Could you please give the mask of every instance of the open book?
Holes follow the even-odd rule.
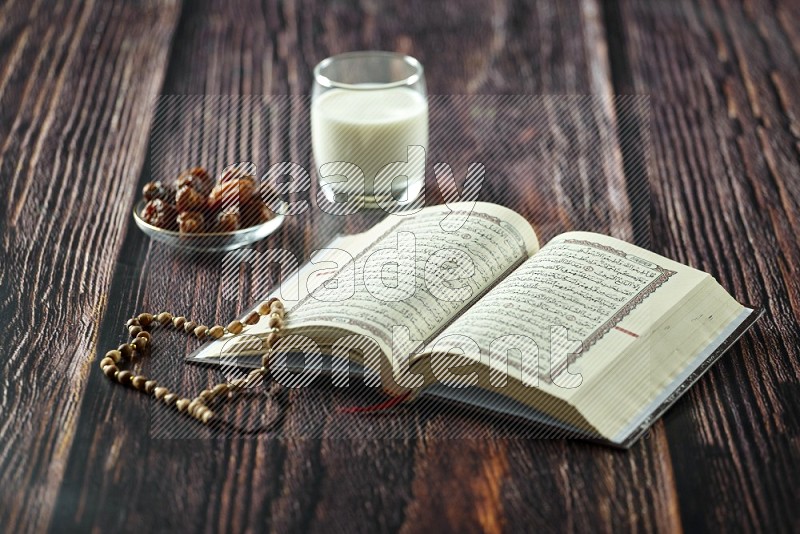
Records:
[[[284,300],[287,309],[285,338],[308,341],[329,359],[328,370],[342,370],[341,362],[354,361],[364,368],[371,381],[392,395],[428,395],[553,427],[561,435],[573,435],[627,447],[752,324],[759,314],[733,300],[712,276],[604,234],[565,232],[541,247],[533,228],[522,216],[504,207],[485,203],[462,203],[425,208],[412,215],[391,215],[366,233],[339,238],[313,256],[310,261],[272,293]],[[247,327],[241,336],[213,341],[191,355],[189,360],[210,363],[235,352],[238,363],[259,365],[261,353],[251,340],[265,337],[269,330],[263,317],[261,322]],[[237,340],[249,339],[247,351]]]

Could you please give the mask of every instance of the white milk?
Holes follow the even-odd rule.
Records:
[[[383,177],[407,175],[407,179],[402,176],[391,182],[391,195],[401,201],[412,201],[417,198],[424,184],[424,161],[417,157],[409,161],[408,145],[416,145],[428,149],[428,108],[426,98],[414,90],[402,88],[363,90],[332,89],[316,97],[312,107],[312,140],[317,172],[323,164],[331,162],[350,162],[360,167],[364,174],[364,187],[360,182],[336,183],[323,188],[326,197],[332,201],[337,194],[352,191],[364,196],[365,204],[373,204],[377,201],[373,188],[375,175],[386,165],[395,162],[409,162],[395,165],[383,173]],[[325,168],[326,178],[321,178],[321,183],[342,182],[342,178],[333,175],[345,168],[340,165],[332,165]],[[379,186],[378,199],[388,199],[389,183]],[[419,172],[408,172],[412,168]]]

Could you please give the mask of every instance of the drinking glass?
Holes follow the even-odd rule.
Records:
[[[315,67],[311,110],[312,146],[321,190],[328,201],[358,209],[363,206],[389,208],[410,204],[419,197],[424,185],[425,156],[428,146],[428,104],[422,65],[416,59],[399,53],[376,51],[363,51],[338,55],[325,59]]]

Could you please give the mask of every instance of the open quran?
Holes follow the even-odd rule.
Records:
[[[552,429],[551,436],[573,436],[628,447],[754,322],[759,313],[738,303],[710,275],[612,237],[586,232],[566,232],[541,245],[532,226],[520,215],[502,206],[484,203],[459,203],[425,208],[411,215],[392,215],[365,233],[341,237],[322,249],[272,292],[287,305],[285,334],[274,353],[305,354],[300,366],[328,370],[336,380],[351,361],[363,370],[363,379],[391,395],[411,399],[426,395]],[[259,366],[264,349],[258,344],[270,331],[264,318],[238,335],[210,342],[189,357],[191,361],[212,363],[232,354],[242,366]]]

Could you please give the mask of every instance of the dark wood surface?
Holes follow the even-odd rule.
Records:
[[[439,531],[798,530],[800,464],[800,365],[798,361],[800,302],[797,266],[800,256],[800,11],[794,1],[702,2],[567,1],[371,2],[172,2],[8,2],[0,6],[0,177],[5,199],[0,208],[3,255],[0,290],[5,349],[0,360],[0,523],[6,531],[116,530]],[[546,238],[597,216],[580,201],[590,194],[625,200],[605,223],[609,230],[713,274],[735,297],[766,308],[762,321],[627,453],[573,441],[481,438],[492,432],[468,417],[419,419],[409,410],[370,423],[422,428],[413,438],[369,440],[355,427],[351,438],[156,439],[148,399],[108,383],[96,365],[97,355],[120,343],[122,322],[138,309],[171,309],[209,322],[225,320],[249,305],[259,292],[250,275],[238,302],[224,298],[214,262],[189,262],[144,239],[129,216],[140,186],[158,164],[147,143],[160,131],[152,106],[158,94],[308,94],[313,64],[326,56],[363,47],[411,52],[426,65],[430,94],[594,94],[605,99],[572,143],[569,132],[538,152],[525,150],[488,184],[480,200],[503,202],[525,214]],[[266,140],[235,137],[226,151],[233,158],[259,147],[265,160],[308,159],[310,150],[293,122],[278,119]],[[332,419],[327,391],[295,391],[283,407],[285,429],[317,425],[324,435]],[[294,220],[265,244],[306,254],[333,229],[313,211]],[[215,379],[214,371],[144,362],[145,372],[173,369],[177,388],[194,392]],[[538,188],[511,173],[539,161],[563,178]],[[647,121],[611,95],[649,94]],[[588,190],[577,163],[602,156],[602,165]],[[190,118],[180,117],[166,131],[180,142],[190,140]],[[161,352],[174,361],[194,346],[175,339]],[[473,439],[438,439],[438,428],[457,426]],[[651,209],[650,229],[630,223]],[[649,201],[640,197],[649,174]],[[172,155],[189,163],[191,152]]]

